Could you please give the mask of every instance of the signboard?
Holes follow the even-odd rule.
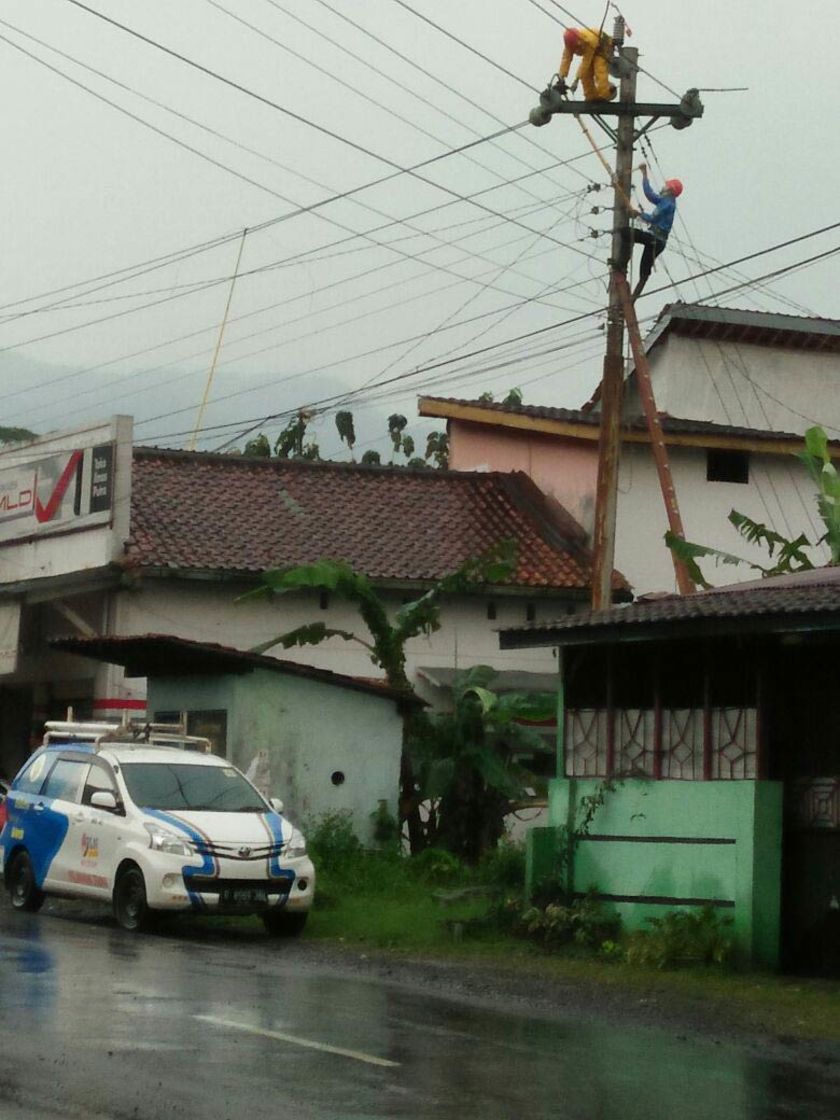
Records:
[[[115,444],[111,442],[85,447],[73,447],[69,450],[50,452],[32,460],[4,467],[0,458],[0,544],[26,537],[42,536],[77,528],[107,523],[110,519],[114,496]]]

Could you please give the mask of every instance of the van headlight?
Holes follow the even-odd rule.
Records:
[[[293,828],[292,833],[285,847],[284,854],[289,858],[300,858],[306,856],[307,852],[306,842],[304,836],[297,828]]]
[[[149,847],[153,850],[180,856],[191,856],[194,852],[188,841],[176,833],[156,824],[144,823],[144,827],[149,835],[150,840]]]

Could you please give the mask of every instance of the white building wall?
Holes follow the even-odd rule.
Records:
[[[840,355],[742,343],[720,342],[671,335],[653,349],[649,357],[657,409],[672,416],[773,431],[803,433],[815,423],[824,427],[830,438],[840,438]],[[627,415],[640,415],[642,410],[634,387],[629,394],[624,408]]]
[[[332,597],[326,610],[320,609],[318,594],[291,594],[270,600],[235,601],[247,588],[235,584],[204,581],[146,579],[140,589],[116,594],[112,632],[116,637],[161,632],[197,641],[212,642],[244,650],[302,625],[321,621],[329,628],[349,631],[364,639],[370,638],[357,611],[350,605]],[[526,622],[526,603],[533,602],[537,621],[555,619],[570,610],[566,601],[510,597],[504,598],[477,597],[443,604],[440,631],[413,639],[407,646],[408,676],[419,685],[418,691],[424,696],[423,681],[416,681],[415,672],[419,666],[466,668],[479,664],[538,672],[553,672],[558,666],[553,649],[500,651],[497,630]],[[271,655],[349,675],[376,678],[384,676],[363,645],[333,637],[317,646],[296,647],[287,651],[278,645],[267,652]],[[495,603],[496,619],[487,619],[487,609],[489,601]],[[404,600],[396,595],[391,597],[395,611]]]
[[[706,481],[706,453],[703,449],[670,448],[671,468],[687,539],[739,555],[765,565],[769,563],[766,550],[746,544],[727,519],[732,508],[795,538],[802,532],[813,542],[822,535],[816,514],[813,485],[795,458],[750,455],[750,482],[743,484]],[[616,543],[616,566],[625,574],[637,595],[653,591],[677,591],[671,555],[663,540],[668,524],[650,448],[637,445],[624,445],[621,458]],[[700,563],[707,580],[714,585],[728,584],[760,576],[746,567],[716,566],[710,560]],[[823,547],[810,553],[819,562],[827,562],[830,556]]]

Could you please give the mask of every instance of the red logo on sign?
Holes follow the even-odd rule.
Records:
[[[39,523],[49,522],[55,515],[67,490],[70,482],[82,458],[83,453],[80,449],[72,453],[47,502],[43,505],[37,494],[37,478],[36,481],[35,514]]]

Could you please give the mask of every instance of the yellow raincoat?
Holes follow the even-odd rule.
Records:
[[[581,60],[576,77],[582,85],[585,101],[612,100],[616,95],[616,87],[609,82],[609,60],[612,54],[612,41],[610,37],[596,29],[577,28],[578,42],[574,48],[565,47],[558,72],[560,78],[567,79],[574,55],[580,56]]]

